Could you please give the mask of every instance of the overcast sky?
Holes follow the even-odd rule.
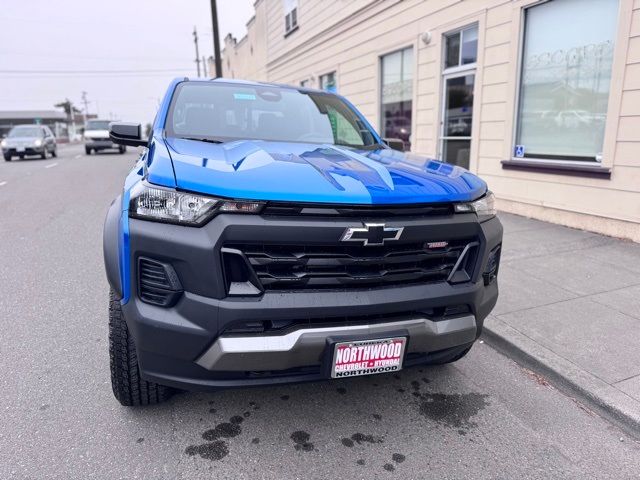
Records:
[[[195,52],[192,32],[195,25],[200,38],[200,57],[213,55],[213,41],[209,0],[111,0],[107,2],[94,0],[1,0],[0,5],[0,110],[53,109],[53,105],[68,98],[81,108],[81,91],[87,91],[90,113],[98,113],[102,117],[145,123],[153,120],[158,102],[172,78],[186,75],[196,77]],[[246,23],[253,14],[253,0],[217,0],[221,41],[230,32],[239,39],[246,33]],[[112,73],[80,73],[105,69]],[[42,72],[25,74],[25,70]],[[51,73],[62,70],[69,73]]]

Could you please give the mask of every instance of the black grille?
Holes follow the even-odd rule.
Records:
[[[148,258],[141,257],[138,261],[138,286],[139,296],[144,302],[165,307],[173,305],[177,299],[182,290],[177,275],[171,266]]]
[[[346,205],[308,204],[294,204],[273,202],[269,202],[260,214],[264,215],[285,216],[294,216],[307,215],[320,217],[325,216],[333,217],[338,216],[342,217],[379,218],[414,216],[444,216],[453,214],[453,204],[404,205],[398,206],[391,205],[386,206]]]
[[[465,240],[451,242],[444,248],[429,248],[427,243],[375,246],[309,245],[278,245],[256,244],[232,245],[227,246],[242,252],[264,290],[332,289],[367,288],[409,283],[430,283],[446,281],[456,266],[456,270],[472,268],[476,252],[477,243]],[[456,278],[456,282],[469,280],[472,272],[468,272]],[[458,261],[467,246],[464,261]]]

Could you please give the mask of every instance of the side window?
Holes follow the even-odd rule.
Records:
[[[363,145],[363,140],[359,131],[355,128],[353,124],[346,119],[340,112],[329,106],[327,108],[327,112],[333,133],[335,143],[340,144],[359,145]]]

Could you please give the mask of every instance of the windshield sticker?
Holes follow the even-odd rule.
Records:
[[[242,93],[234,93],[234,99],[239,100],[256,100],[256,96],[254,94]]]

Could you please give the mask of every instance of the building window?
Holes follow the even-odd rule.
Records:
[[[475,25],[456,32],[445,35],[445,47],[446,51],[445,60],[445,68],[457,67],[470,64],[475,64],[477,59],[478,27]]]
[[[335,76],[336,78],[336,72],[332,72],[327,74],[322,75],[319,77],[320,89],[330,92],[336,93],[337,89],[336,82]]]
[[[525,10],[525,27],[515,153],[519,158],[601,161],[610,85],[618,7],[616,0],[555,0]]]
[[[404,140],[406,151],[411,148],[412,103],[413,93],[413,49],[410,47],[381,57],[381,130],[383,138],[392,138]]]
[[[475,79],[475,72],[477,56],[478,30],[477,24],[444,35],[443,95],[442,100],[442,115],[440,141],[440,157],[444,162],[469,168],[470,158]]]
[[[285,35],[286,35],[294,31],[298,27],[297,20],[297,14],[298,0],[283,0],[283,4],[285,17]]]

